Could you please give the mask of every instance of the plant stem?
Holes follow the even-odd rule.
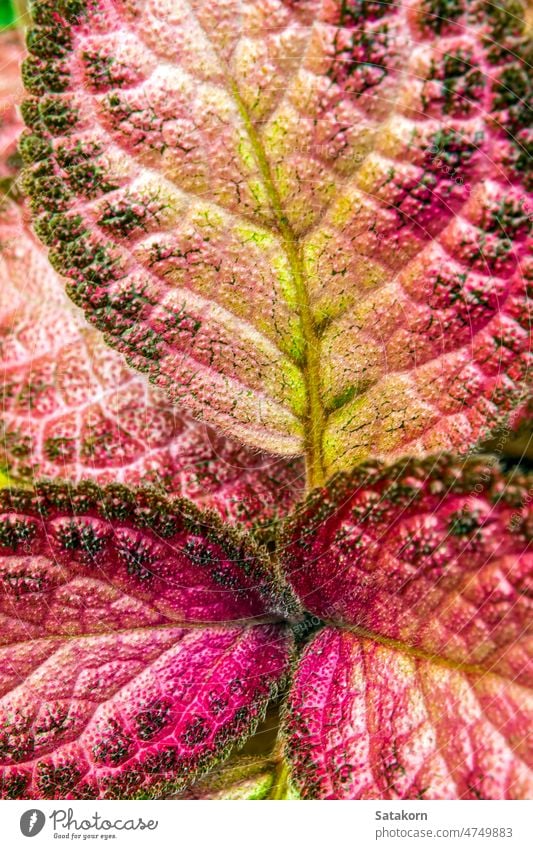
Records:
[[[271,800],[282,800],[287,798],[289,781],[289,769],[286,761],[280,756],[274,772],[274,779],[272,787],[267,797]]]

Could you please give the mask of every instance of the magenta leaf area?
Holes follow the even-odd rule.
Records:
[[[30,230],[24,208],[11,203],[0,210],[0,359],[0,426],[2,466],[12,478],[27,481],[42,477],[61,478],[74,482],[89,478],[101,483],[152,484],[192,499],[195,503],[216,509],[225,519],[249,525],[265,524],[292,506],[300,492],[303,474],[300,461],[271,456],[242,446],[171,405],[163,393],[125,365],[120,355],[107,346],[96,329],[90,327],[64,294],[65,281],[51,268],[43,249]]]

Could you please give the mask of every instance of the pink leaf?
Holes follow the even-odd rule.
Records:
[[[533,792],[533,755],[529,740],[533,710],[532,694],[512,679],[503,680],[494,674],[452,665],[350,633],[326,628],[308,645],[297,672],[286,715],[287,746],[292,762],[293,776],[304,798],[348,799],[530,799]]]
[[[533,718],[531,641],[533,557],[527,546],[531,535],[531,484],[517,473],[506,478],[496,469],[494,460],[456,460],[442,456],[421,461],[405,460],[391,466],[365,464],[350,475],[340,475],[324,490],[315,492],[288,523],[282,545],[287,574],[302,603],[318,618],[340,625],[344,630],[325,629],[310,643],[299,666],[286,717],[287,744],[297,785],[304,795],[329,798],[530,798],[533,791],[533,752],[527,737]]]
[[[324,490],[316,492],[288,523],[282,548],[287,576],[305,607],[322,619],[359,629],[459,663],[477,664],[528,685],[533,685],[533,670],[526,647],[533,607],[529,592],[533,569],[533,555],[527,550],[532,515],[526,480],[505,479],[494,467],[495,461],[454,459],[445,455],[420,461],[406,460],[389,467],[377,463],[365,465],[348,475],[340,475]]]
[[[252,525],[265,522],[293,504],[301,487],[300,461],[275,458],[242,447],[174,408],[161,391],[149,386],[143,378],[123,365],[120,356],[105,345],[97,331],[86,325],[81,313],[74,308],[63,292],[64,282],[50,266],[44,252],[29,230],[22,210],[13,205],[0,211],[0,303],[1,403],[0,425],[4,466],[14,478],[60,477],[74,482],[89,478],[99,482],[153,483],[193,499],[196,503],[215,508],[225,518]]]
[[[18,138],[23,128],[23,124],[19,111],[19,106],[23,98],[24,90],[20,77],[20,66],[23,55],[19,34],[13,31],[0,32],[0,60],[1,66],[0,89],[0,179],[11,178],[15,175],[19,164],[17,160],[17,144]]]
[[[9,649],[9,664],[13,672],[2,688],[0,745],[2,798],[125,798],[140,794],[159,795],[183,786],[227,755],[229,750],[252,733],[287,670],[287,637],[276,625],[249,627],[206,628],[199,630],[170,627],[159,629],[129,629],[119,635],[114,633],[32,643],[32,648],[23,643]]]
[[[23,110],[29,131],[22,144],[36,225],[55,265],[71,280],[68,291],[110,343],[177,401],[250,445],[285,454],[306,453],[311,484],[372,455],[392,456],[452,447],[462,451],[502,420],[522,399],[528,364],[529,320],[522,263],[533,203],[525,195],[529,115],[524,99],[527,75],[520,17],[475,0],[456,3],[449,21],[432,0],[408,3],[256,0],[194,3],[150,2],[38,0],[24,77],[31,96]]]
[[[223,527],[213,514],[202,514],[184,500],[167,501],[148,491],[131,492],[117,485],[100,490],[87,482],[76,487],[43,484],[33,493],[22,490],[0,492],[0,616],[2,623],[0,694],[0,786],[3,797],[94,798],[176,791],[226,755],[229,749],[252,732],[288,671],[290,641],[283,624],[256,624],[268,614],[276,621],[285,606],[283,590],[251,541]]]
[[[0,550],[7,573],[4,579],[5,629],[17,636],[37,638],[57,630],[76,634],[78,627],[104,630],[133,619],[156,625],[163,622],[205,623],[277,616],[287,611],[288,589],[282,584],[263,551],[248,536],[223,525],[214,513],[199,511],[192,503],[180,498],[166,499],[154,490],[130,490],[114,483],[102,489],[87,481],[76,486],[42,482],[34,490],[0,490]],[[83,597],[89,590],[93,598],[90,606]]]

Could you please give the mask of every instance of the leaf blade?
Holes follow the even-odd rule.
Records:
[[[215,508],[224,519],[249,525],[268,524],[276,514],[292,504],[301,486],[301,464],[247,450],[171,406],[161,391],[149,387],[143,378],[124,366],[119,355],[104,344],[97,331],[87,326],[64,294],[65,281],[54,272],[26,223],[24,209],[12,204],[0,211],[0,323],[2,362],[2,411],[0,422],[4,455],[2,465],[15,479],[31,481],[45,476],[77,482],[83,479],[139,485],[153,484],[192,499],[201,506]]]
[[[20,683],[10,694],[3,689],[0,707],[2,718],[2,797],[31,798],[126,798],[141,794],[157,795],[182,788],[226,756],[233,746],[244,741],[262,718],[268,702],[283,682],[287,666],[288,640],[282,629],[272,625],[260,625],[249,628],[228,628],[135,630],[62,640],[47,648],[46,654],[28,675],[28,660],[23,645],[10,646],[9,659]],[[31,643],[32,652],[40,653],[38,641]]]
[[[130,490],[118,484],[100,488],[88,481],[74,486],[43,481],[33,491],[10,489],[0,491],[1,549],[4,573],[4,613],[10,615],[14,629],[36,628],[32,636],[43,636],[43,628],[64,626],[66,634],[85,627],[77,618],[75,585],[80,584],[82,593],[86,582],[94,587],[95,605],[88,613],[95,628],[101,629],[112,614],[112,604],[106,615],[107,601],[118,601],[113,623],[119,622],[122,615],[145,617],[146,624],[180,623],[205,624],[283,615],[288,597],[281,581],[260,548],[248,536],[223,525],[215,513],[203,512],[184,499],[166,499],[154,490]],[[32,604],[33,591],[39,591],[39,606]]]

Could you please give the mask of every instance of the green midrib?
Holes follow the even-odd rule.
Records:
[[[304,449],[308,489],[323,485],[326,479],[323,456],[323,440],[326,416],[320,395],[320,358],[319,354],[320,342],[312,315],[299,243],[282,206],[281,200],[273,179],[269,163],[263,146],[234,80],[229,79],[229,85],[243,122],[263,180],[266,192],[272,207],[295,285],[297,302],[304,342],[304,357],[302,369],[307,398],[307,409],[302,421],[304,432]]]
[[[325,622],[332,627],[337,627],[344,632],[348,632],[358,637],[393,650],[415,661],[422,661],[467,675],[485,677],[489,675],[494,677],[506,679],[508,676],[497,670],[484,665],[455,660],[408,644],[400,640],[382,635],[376,632],[357,625],[337,625]],[[527,686],[519,682],[518,686]]]

